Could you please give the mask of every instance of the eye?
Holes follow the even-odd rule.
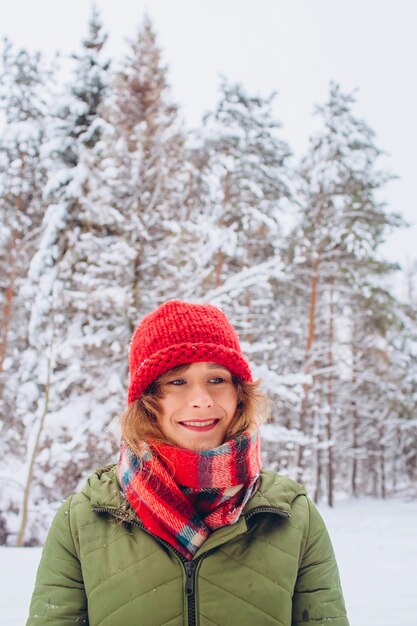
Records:
[[[219,377],[215,377],[211,378],[209,382],[216,385],[226,382],[225,378],[224,378],[220,376]]]
[[[183,379],[177,378],[179,379],[174,379],[170,381],[167,382],[168,385],[173,385],[177,386],[185,384],[186,381]]]

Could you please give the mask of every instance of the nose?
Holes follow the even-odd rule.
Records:
[[[190,394],[189,398],[190,404],[193,408],[208,408],[212,407],[214,403],[213,399],[206,386],[202,384],[198,384],[193,386],[190,390]]]

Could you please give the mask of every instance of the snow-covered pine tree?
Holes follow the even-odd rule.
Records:
[[[206,287],[220,287],[228,277],[245,268],[252,267],[272,257],[279,248],[282,234],[282,211],[288,207],[289,183],[288,159],[290,152],[288,145],[279,136],[278,130],[280,126],[274,117],[272,109],[275,93],[266,98],[248,95],[240,84],[229,84],[224,78],[221,85],[221,98],[214,113],[207,114],[204,119],[203,136],[203,149],[206,155],[203,174],[207,180],[210,194],[207,218],[214,228],[213,239],[216,243],[214,272]]]
[[[367,280],[367,285],[351,299],[348,310],[350,334],[349,346],[350,354],[348,371],[351,381],[347,388],[352,387],[349,396],[340,399],[351,409],[352,419],[343,423],[343,440],[350,443],[346,456],[352,462],[347,466],[349,473],[346,477],[353,495],[370,494],[383,497],[396,490],[402,489],[402,484],[408,473],[407,465],[404,461],[410,451],[403,435],[417,432],[416,407],[416,326],[415,309],[399,301],[386,290]]]
[[[215,111],[205,116],[201,147],[197,153],[200,159],[202,176],[208,194],[204,202],[205,236],[201,249],[201,274],[204,278],[200,286],[201,294],[225,308],[238,329],[246,350],[253,362],[259,364],[259,373],[263,376],[266,385],[272,388],[277,386],[276,345],[279,322],[277,299],[284,278],[280,252],[283,236],[281,223],[288,218],[291,202],[291,171],[289,163],[290,149],[280,136],[279,125],[273,113],[274,94],[266,98],[248,95],[240,85],[233,85],[224,80],[221,86],[221,97]]]
[[[74,58],[75,67],[71,84],[56,91],[48,119],[48,137],[43,146],[43,155],[48,164],[49,174],[44,196],[47,207],[37,252],[31,260],[27,293],[32,298],[29,328],[29,344],[22,356],[18,377],[19,384],[30,381],[32,394],[22,393],[18,395],[17,412],[29,416],[26,431],[26,482],[17,543],[38,541],[48,524],[50,516],[50,502],[56,502],[74,488],[87,464],[108,458],[110,447],[107,442],[106,453],[95,435],[98,426],[94,422],[96,405],[88,392],[91,388],[91,381],[87,375],[89,364],[87,344],[92,339],[81,330],[97,293],[82,275],[86,265],[80,252],[88,238],[89,225],[82,212],[89,186],[89,174],[86,152],[93,150],[100,137],[102,124],[98,110],[106,90],[108,62],[102,59],[102,50],[105,40],[97,11],[93,9],[88,35],[83,42],[82,52]],[[100,428],[106,428],[105,417]],[[29,505],[31,513],[28,520]]]
[[[107,103],[105,113],[109,128],[102,164],[104,200],[123,214],[129,223],[129,245],[136,251],[132,265],[131,304],[129,311],[132,330],[140,317],[165,299],[182,295],[186,274],[191,275],[185,268],[192,261],[184,251],[186,238],[185,234],[193,184],[185,146],[185,136],[177,107],[173,102],[167,78],[167,70],[163,63],[151,21],[146,17],[138,32],[136,39],[130,42],[129,50],[116,73],[111,97]]]
[[[401,477],[405,475],[405,488],[412,497],[417,497],[417,259],[409,261],[405,269],[406,285],[405,303],[408,309],[408,313],[401,338],[408,337],[402,348],[402,352],[406,357],[406,375],[403,381],[403,394],[406,402],[401,413],[402,418],[397,425],[397,453],[393,470],[394,488],[401,487]]]
[[[299,194],[301,206],[299,221],[290,239],[289,250],[293,281],[304,304],[304,346],[303,373],[311,377],[311,382],[304,384],[299,413],[299,429],[310,438],[310,446],[300,444],[298,458],[298,478],[312,480],[312,475],[306,476],[306,465],[315,466],[317,496],[325,480],[328,500],[332,504],[335,468],[334,453],[337,430],[350,416],[345,406],[339,404],[340,389],[346,389],[342,365],[346,350],[346,310],[355,295],[366,289],[365,277],[372,282],[372,276],[377,283],[393,270],[394,266],[380,260],[378,249],[388,229],[401,225],[400,216],[387,212],[377,193],[391,177],[377,168],[377,160],[380,153],[374,142],[374,134],[364,122],[356,117],[352,110],[354,98],[351,94],[343,94],[337,84],[331,84],[329,101],[317,110],[324,126],[311,140],[309,149],[300,167],[303,183]]]
[[[3,468],[0,493],[1,513],[5,518],[3,524],[6,535],[11,531],[10,520],[17,505],[16,498],[21,498],[23,478],[19,472],[19,464],[24,454],[22,439],[28,415],[16,413],[15,407],[17,392],[30,393],[30,381],[22,381],[19,388],[16,373],[21,363],[21,355],[28,345],[28,323],[30,315],[30,303],[26,297],[24,287],[29,266],[37,246],[44,209],[42,193],[46,178],[46,166],[41,156],[41,147],[45,133],[45,116],[47,109],[48,85],[51,75],[39,53],[32,54],[24,49],[16,50],[10,42],[6,41],[3,49],[0,72],[0,278],[1,283],[0,300],[0,390],[1,456],[9,458],[9,463]]]

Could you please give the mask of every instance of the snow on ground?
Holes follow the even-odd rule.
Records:
[[[349,500],[338,503],[334,509],[320,508],[329,530],[337,558],[349,617],[351,626],[417,626],[417,502],[406,502],[395,499],[386,501],[376,500]]]
[[[37,566],[41,555],[41,548],[12,548],[0,547],[0,626],[24,626],[26,620],[28,615],[28,609],[35,578]]]
[[[417,626],[417,502],[404,502],[397,499],[385,501],[363,500],[348,500],[337,503],[335,509],[319,507],[328,526],[338,561],[351,626]],[[41,548],[12,548],[0,547],[0,626],[24,626],[26,619],[37,566],[41,552]]]

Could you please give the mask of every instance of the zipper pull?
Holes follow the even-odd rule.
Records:
[[[186,569],[186,574],[185,591],[187,596],[193,595],[194,591],[194,577],[196,566],[195,561],[188,561],[184,563],[185,571]]]

